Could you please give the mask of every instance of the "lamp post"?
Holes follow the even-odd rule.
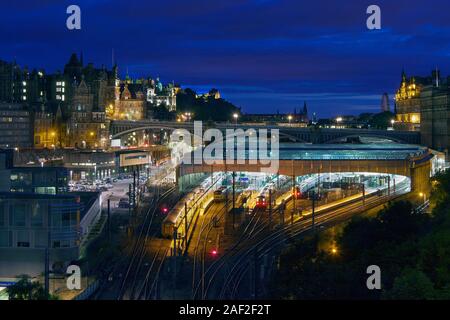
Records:
[[[290,115],[288,116],[289,126],[291,126],[292,115]]]
[[[55,142],[56,133],[57,132],[53,131],[50,133],[51,137],[51,144],[53,145],[57,144]]]
[[[233,117],[235,121],[235,126],[237,126],[237,123],[239,116],[236,112],[235,114],[234,112]]]
[[[423,200],[424,205],[426,201],[426,194],[422,192],[420,192],[419,195]]]

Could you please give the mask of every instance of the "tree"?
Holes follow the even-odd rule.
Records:
[[[13,285],[7,288],[7,292],[11,300],[41,300],[45,298],[44,291],[41,285],[37,282],[31,282],[30,277],[26,275],[21,275],[19,281]]]
[[[394,284],[392,289],[387,291],[383,295],[383,299],[406,300],[427,300],[435,298],[436,294],[432,281],[428,277],[428,276],[421,271],[416,269],[405,269],[401,275],[395,279]]]
[[[280,267],[272,282],[271,290],[273,297],[293,299],[297,298],[316,299],[324,298],[377,299],[450,299],[450,171],[438,175],[433,181],[433,190],[431,199],[434,206],[432,215],[415,212],[411,203],[406,201],[391,202],[373,218],[355,218],[345,225],[342,232],[336,239],[339,250],[339,256],[331,256],[317,250],[314,241],[304,241],[295,246],[290,246],[281,257]],[[365,287],[366,267],[373,264],[378,265],[382,271],[382,292],[377,290],[371,291]]]
[[[177,94],[177,112],[183,113],[185,112],[189,112],[193,114],[193,119],[205,121],[211,120],[216,121],[231,121],[233,113],[239,112],[239,109],[231,103],[221,98],[217,99],[214,97],[197,97],[196,92],[188,88]]]
[[[43,300],[56,299],[56,297],[51,295],[48,296],[45,292],[45,290],[42,285],[38,282],[32,282],[28,275],[21,275],[19,281],[13,285],[8,287],[6,290],[10,300]]]
[[[395,118],[394,114],[388,111],[384,112],[373,115],[373,117],[369,120],[369,124],[371,128],[380,129],[386,129],[391,126],[391,120]]]

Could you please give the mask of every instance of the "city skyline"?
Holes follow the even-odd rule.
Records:
[[[376,3],[356,0],[220,0],[162,1],[78,0],[27,0],[3,5],[0,15],[0,148],[0,305],[3,300],[69,300],[146,301],[166,318],[242,316],[273,316],[284,310],[303,311],[303,301],[450,300],[450,78],[448,1],[381,0]]]
[[[213,3],[196,1],[187,4],[177,1],[150,4],[134,2],[123,3],[116,1],[91,3],[79,1],[82,12],[82,30],[70,31],[65,27],[67,1],[47,1],[43,2],[27,1],[28,5],[6,4],[2,14],[2,30],[11,25],[16,26],[2,37],[6,40],[0,46],[3,53],[1,58],[8,61],[15,60],[22,66],[43,67],[48,73],[61,69],[71,52],[84,52],[85,63],[92,62],[97,66],[105,65],[109,68],[112,62],[112,50],[122,78],[128,72],[131,77],[160,76],[164,82],[176,82],[199,91],[206,91],[216,86],[225,98],[249,113],[264,112],[291,112],[307,101],[311,112],[316,112],[321,117],[379,111],[381,94],[387,92],[391,100],[400,83],[402,68],[409,74],[427,74],[438,66],[444,76],[450,68],[444,43],[449,36],[449,25],[441,8],[449,5],[441,0],[434,7],[419,11],[414,9],[416,1],[409,1],[406,7],[384,1],[378,3],[382,10],[382,30],[372,31],[366,29],[366,4],[348,0],[345,5],[329,1],[317,3],[299,3],[288,1],[217,1]],[[136,17],[142,19],[141,28],[135,29]]]

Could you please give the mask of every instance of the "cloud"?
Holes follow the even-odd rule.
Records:
[[[123,76],[128,66],[130,75],[136,77],[160,75],[163,80],[205,88],[209,86],[219,88],[228,99],[249,110],[275,111],[278,106],[291,111],[305,96],[325,114],[344,113],[375,108],[383,92],[394,92],[399,83],[402,67],[410,74],[427,75],[438,65],[444,75],[450,71],[450,21],[448,17],[449,0],[434,0],[432,5],[419,0],[379,0],[377,4],[381,7],[383,29],[379,31],[368,31],[365,26],[367,3],[359,0],[336,1],[332,0],[301,1],[297,0],[179,0],[157,1],[119,0],[77,1],[82,10],[82,30],[73,32],[65,29],[66,7],[72,2],[55,0],[25,0],[4,3],[0,15],[0,59],[11,60],[16,59],[20,64],[32,67],[42,67],[51,72],[62,68],[72,52],[83,51],[86,62],[110,66],[112,48]]]

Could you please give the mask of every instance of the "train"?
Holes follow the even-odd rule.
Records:
[[[177,220],[180,215],[184,212],[184,204],[181,200],[177,205],[177,206],[170,210],[165,218],[162,223],[161,227],[162,238],[173,239],[174,227],[177,223]]]
[[[225,186],[221,186],[221,187],[214,191],[213,195],[214,201],[215,202],[223,202],[226,200],[227,194],[226,196],[227,190],[228,188]]]
[[[266,197],[263,195],[259,195],[256,199],[256,203],[255,208],[267,209],[267,204]]]
[[[174,228],[177,224],[178,217],[184,217],[185,207],[185,202],[192,202],[196,203],[204,200],[200,200],[205,195],[207,191],[202,187],[198,188],[194,191],[189,196],[186,196],[176,204],[176,206],[170,210],[165,206],[162,207],[162,213],[168,215],[164,219],[161,226],[161,233],[163,238],[167,238],[169,239],[173,238]],[[181,237],[181,234],[178,234],[178,237]]]
[[[261,191],[261,193],[256,197],[256,201],[255,208],[260,209],[264,209],[265,211],[269,205],[270,191],[273,189],[271,188],[275,185],[269,184]],[[275,200],[275,198],[272,194],[272,205],[275,203],[273,203]]]

